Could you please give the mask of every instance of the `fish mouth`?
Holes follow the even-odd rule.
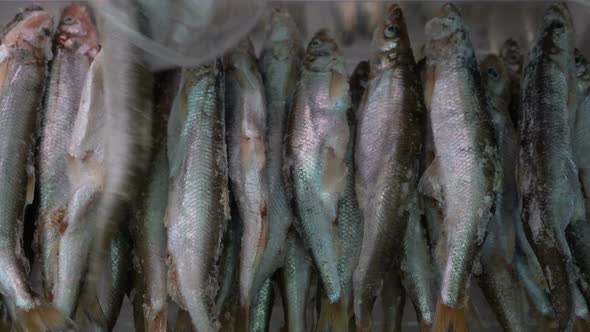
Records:
[[[437,16],[432,19],[426,24],[425,31],[426,35],[431,39],[436,41],[437,40],[449,39],[454,34],[464,29],[460,12],[457,6],[451,3],[446,3],[441,8]]]

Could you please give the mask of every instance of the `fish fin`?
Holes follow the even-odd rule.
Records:
[[[55,307],[46,304],[42,304],[26,311],[22,310],[17,310],[12,327],[13,331],[21,332],[67,331],[77,331],[76,326],[73,321]]]
[[[323,189],[328,192],[334,193],[338,193],[344,191],[346,183],[346,176],[347,170],[343,158],[337,155],[336,151],[331,147],[327,147],[326,151],[324,172],[321,181]]]
[[[348,307],[342,297],[341,299],[335,303],[330,303],[329,299],[325,296],[322,296],[320,307],[320,311],[318,325],[316,331],[347,331],[349,326],[349,322]]]
[[[165,310],[161,310],[160,312],[156,314],[154,319],[152,320],[145,318],[144,319],[145,329],[143,329],[147,332],[166,332],[167,330],[167,311]],[[189,318],[189,325],[190,323],[190,316]]]
[[[424,81],[424,86],[423,90],[425,106],[430,110],[430,107],[436,79],[435,71],[435,67],[427,64],[425,64],[424,76],[423,83]]]
[[[75,322],[79,326],[81,331],[108,331],[108,326],[107,321],[99,302],[96,292],[90,289],[85,284],[85,286],[80,295],[79,300],[74,317]]]
[[[337,71],[333,71],[331,77],[329,88],[329,93],[328,100],[330,101],[330,105],[335,105],[342,100],[343,96],[349,94],[349,85],[347,76]]]
[[[444,304],[440,298],[437,303],[436,312],[434,321],[433,326],[433,332],[467,332],[466,311],[466,307],[452,307]]]
[[[189,314],[186,310],[179,309],[176,319],[174,330],[176,332],[192,332],[193,330],[192,322]]]
[[[439,180],[439,159],[435,158],[428,167],[422,176],[419,182],[418,186],[419,192],[426,196],[430,197],[437,201],[441,206],[444,205],[444,201],[443,197],[442,186]]]
[[[32,160],[27,167],[27,175],[26,194],[25,198],[26,196],[25,204],[28,205],[32,204],[33,202],[35,192],[36,182],[35,172]]]

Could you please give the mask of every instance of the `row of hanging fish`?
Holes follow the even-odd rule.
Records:
[[[376,299],[381,298],[385,331],[400,331],[406,296],[413,305],[421,330],[458,331],[482,329],[469,298],[471,279],[477,283],[501,326],[508,331],[590,328],[590,229],[587,216],[589,181],[590,67],[574,46],[575,34],[566,4],[549,5],[528,55],[510,38],[498,53],[477,59],[458,7],[447,3],[425,28],[424,58],[416,62],[401,7],[391,4],[374,34],[372,56],[348,75],[337,43],[328,30],[317,31],[304,50],[298,28],[286,10],[273,8],[261,54],[257,57],[248,38],[216,60],[197,67],[149,73],[140,51],[108,24],[98,29],[90,8],[75,3],[64,8],[55,32],[52,16],[37,5],[23,10],[0,31],[0,127],[5,135],[0,141],[0,291],[7,314],[4,324],[18,331],[113,330],[125,295],[132,301],[136,331],[268,331],[275,298],[280,294],[287,331],[374,331],[378,325],[373,318]],[[27,258],[24,239],[28,227],[34,227],[33,256]],[[32,284],[30,262],[40,267],[42,285]],[[181,309],[169,324],[172,301]],[[140,19],[128,13],[127,20],[141,29]]]

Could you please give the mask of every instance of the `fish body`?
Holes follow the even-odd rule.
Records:
[[[417,197],[418,161],[422,147],[424,128],[424,107],[418,74],[415,70],[415,63],[401,9],[394,5],[389,8],[384,24],[375,32],[374,43],[379,47],[379,51],[371,63],[371,74],[364,100],[358,114],[358,125],[355,144],[355,175],[357,195],[364,222],[363,237],[359,261],[353,277],[355,319],[358,328],[371,330],[371,317],[372,307],[382,285],[389,281],[384,278],[388,270],[399,266],[404,238],[410,214],[417,212]]]
[[[549,289],[552,304],[560,330],[565,330],[571,323],[573,316],[573,275],[572,258],[564,231],[574,218],[578,198],[579,184],[572,146],[571,131],[572,116],[575,112],[575,81],[572,81],[573,61],[573,28],[569,11],[564,3],[551,5],[546,11],[532,48],[528,56],[523,78],[522,95],[523,118],[520,127],[519,192],[522,197],[522,219],[526,235],[542,267]]]
[[[222,238],[229,216],[227,160],[225,135],[224,92],[224,77],[221,65],[217,62],[183,70],[180,89],[171,116],[181,117],[183,125],[177,142],[169,137],[169,143],[178,142],[169,150],[170,174],[170,188],[165,220],[168,238],[168,293],[179,305],[189,313],[194,327],[200,331],[214,331],[219,329],[215,313],[214,300],[218,287],[218,263],[222,248]]]
[[[267,145],[266,136],[267,107],[262,78],[258,70],[253,47],[247,38],[225,56],[226,85],[227,133],[229,175],[232,194],[235,200],[243,227],[240,256],[239,282],[240,286],[240,303],[248,310],[253,297],[257,292],[253,287],[254,278],[264,249],[268,240],[268,184],[266,175],[266,153]]]
[[[272,279],[268,279],[258,291],[255,297],[251,307],[248,330],[254,332],[265,332],[269,330],[269,327],[272,311],[274,296]]]
[[[510,78],[506,67],[501,59],[495,55],[489,55],[481,62],[480,69],[496,133],[499,155],[499,162],[502,166],[503,176],[501,192],[496,198],[494,215],[488,229],[488,233],[481,250],[481,273],[478,277],[480,286],[484,293],[502,327],[507,330],[516,331],[526,331],[526,324],[524,320],[525,297],[520,283],[511,266],[515,252],[516,243],[515,226],[518,212],[515,164],[517,159],[518,142],[509,112],[510,100]]]
[[[288,122],[285,164],[288,189],[296,216],[296,225],[306,245],[310,250],[330,302],[336,302],[342,294],[338,268],[336,240],[338,209],[338,201],[342,197],[346,183],[346,171],[345,157],[349,138],[347,112],[350,107],[349,87],[343,61],[335,42],[326,30],[320,30],[312,39],[308,46],[304,60],[300,78],[296,89]]]
[[[67,230],[68,223],[75,223],[66,219],[68,215],[68,205],[75,189],[72,185],[68,167],[70,143],[79,106],[85,79],[91,64],[99,49],[96,28],[92,21],[89,8],[75,3],[64,9],[54,40],[55,53],[51,66],[46,98],[42,112],[39,148],[36,156],[39,200],[39,217],[37,221],[37,235],[38,248],[42,269],[44,289],[48,298],[53,299],[61,298],[59,283],[68,282],[59,272],[60,264],[70,264],[60,259],[60,242],[68,238],[63,236]],[[58,303],[59,307],[68,315],[72,315],[75,308],[76,298],[72,297],[66,303]],[[79,289],[78,285],[67,284],[74,289]],[[86,262],[78,259],[76,263]]]
[[[381,296],[383,311],[383,324],[384,328],[383,331],[392,332],[401,332],[402,328],[403,314],[406,302],[406,292],[403,286],[401,277],[399,272],[393,269],[388,272],[387,276],[388,282],[384,284]]]
[[[288,114],[299,73],[303,51],[300,35],[295,23],[287,11],[280,9],[274,9],[271,15],[270,30],[267,35],[259,62],[259,67],[264,83],[267,102],[266,164],[269,191],[268,198],[268,240],[261,257],[259,266],[254,283],[254,289],[258,289],[263,282],[267,279],[283,264],[285,252],[286,237],[294,217],[287,195],[283,175],[283,146],[287,125]]]
[[[493,123],[488,109],[477,62],[465,25],[457,8],[451,4],[445,4],[442,9],[441,14],[427,23],[426,28],[427,39],[426,54],[428,65],[434,67],[434,79],[430,104],[430,116],[436,157],[422,177],[420,185],[422,192],[438,201],[439,206],[443,207],[444,218],[441,235],[446,238],[438,244],[443,263],[441,287],[434,325],[435,331],[452,327],[460,330],[465,323],[464,312],[467,300],[466,292],[474,261],[477,257],[485,236],[488,224],[492,217],[496,194],[500,187],[501,170],[498,164],[498,154]]]
[[[10,28],[1,36],[0,53],[0,127],[7,136],[0,142],[0,173],[4,179],[0,198],[0,213],[3,217],[0,226],[0,244],[2,255],[0,255],[0,290],[12,316],[14,331],[45,331],[49,329],[57,329],[72,328],[71,321],[54,307],[43,303],[32,291],[28,281],[28,264],[23,252],[22,243],[24,210],[26,205],[32,203],[34,188],[34,169],[32,155],[35,125],[43,94],[48,70],[47,65],[52,56],[51,43],[53,20],[50,14],[39,7],[30,7],[17,15]]]

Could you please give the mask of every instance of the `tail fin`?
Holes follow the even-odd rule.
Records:
[[[328,297],[322,296],[321,303],[320,312],[317,330],[318,332],[331,331],[341,331],[345,332],[348,331],[349,323],[348,307],[345,302],[342,298],[335,303],[330,303]]]
[[[57,331],[77,331],[76,327],[73,321],[60,311],[51,305],[42,304],[26,311],[17,310],[13,324],[13,330],[19,332],[34,332]]]
[[[466,314],[466,306],[452,307],[444,304],[440,298],[437,303],[435,318],[433,326],[433,332],[463,332],[467,331]]]
[[[192,332],[193,330],[192,322],[189,314],[186,310],[179,309],[176,320],[175,324],[174,329],[175,332]]]
[[[167,330],[167,312],[166,310],[162,310],[157,314],[153,320],[151,320],[144,318],[145,326],[145,331],[148,332],[166,332]],[[190,320],[190,316],[189,319],[189,324],[191,324]],[[178,318],[177,321],[178,323]]]
[[[95,331],[97,332],[108,331],[108,326],[107,322],[95,291],[91,290],[85,285],[80,295],[78,304],[74,315],[74,319],[81,331]]]

